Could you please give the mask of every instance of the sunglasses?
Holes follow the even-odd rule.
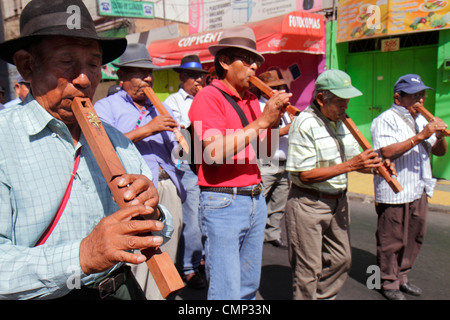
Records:
[[[204,74],[205,73],[191,72],[182,72],[188,77],[194,79],[203,78]]]
[[[258,68],[261,66],[262,62],[256,57],[252,55],[234,55],[233,59],[235,60],[239,60],[248,67],[252,65],[254,63],[256,64]]]
[[[428,94],[424,92],[418,92],[413,94],[409,94],[402,92],[401,91],[401,96],[404,97],[408,97],[414,100],[426,99],[428,96]]]

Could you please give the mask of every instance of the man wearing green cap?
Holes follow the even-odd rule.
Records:
[[[292,122],[289,133],[289,144],[286,170],[290,171],[292,181],[285,212],[289,246],[289,257],[293,273],[294,299],[334,299],[344,283],[351,265],[351,251],[349,231],[349,210],[347,196],[347,173],[353,171],[371,172],[381,165],[381,160],[372,148],[360,153],[358,144],[341,120],[344,116],[350,99],[363,94],[352,86],[350,77],[344,72],[337,70],[328,70],[319,75],[315,84],[314,101]]]

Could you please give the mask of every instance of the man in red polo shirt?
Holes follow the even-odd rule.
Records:
[[[252,30],[244,25],[224,31],[219,44],[210,46],[209,50],[215,58],[215,68],[219,79],[215,79],[210,86],[205,87],[195,97],[188,115],[193,126],[195,138],[202,142],[203,151],[200,160],[197,156],[198,183],[201,189],[199,214],[202,232],[205,239],[206,272],[209,282],[208,299],[254,299],[259,285],[261,267],[262,249],[267,211],[262,193],[260,173],[257,164],[255,147],[267,128],[277,127],[291,95],[283,91],[275,92],[262,112],[257,97],[248,91],[250,86],[249,77],[254,75],[264,59],[256,50],[256,40]]]

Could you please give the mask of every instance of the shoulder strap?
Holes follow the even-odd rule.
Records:
[[[48,238],[54,229],[60,218],[64,210],[70,196],[73,180],[75,176],[79,164],[80,158],[80,149],[77,150],[77,155],[75,161],[73,170],[69,183],[67,187],[61,203],[55,216],[50,224],[35,245],[35,246],[39,246],[45,243]]]
[[[315,103],[317,102],[313,102],[313,104],[311,104],[310,108],[306,109],[308,111],[313,114],[314,114],[321,120],[329,134],[334,139],[340,154],[343,163],[344,162],[346,161],[346,158],[343,146],[341,141],[336,135],[334,131],[330,126],[329,124],[329,120],[325,118],[325,117],[320,111]]]
[[[234,99],[233,97],[219,88],[213,85],[212,86],[219,90],[228,101],[233,107],[238,114],[240,118],[243,128],[247,126],[249,122],[243,111]],[[256,146],[253,146],[258,158],[260,153],[259,144],[256,144]],[[268,134],[269,139],[270,138],[270,134]]]
[[[239,116],[241,120],[243,127],[247,126],[249,124],[248,120],[243,111],[234,99],[234,98],[230,96],[230,95],[219,88],[213,85],[211,85],[220,91],[233,107],[235,109]]]

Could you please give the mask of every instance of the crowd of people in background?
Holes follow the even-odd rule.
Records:
[[[21,18],[21,37],[0,44],[0,58],[16,65],[19,75],[15,83],[16,99],[4,105],[0,115],[0,240],[0,297],[12,299],[47,298],[100,298],[163,300],[140,251],[149,247],[159,247],[170,255],[187,286],[197,289],[207,288],[207,298],[213,300],[255,299],[260,283],[263,246],[264,242],[286,250],[293,273],[293,299],[335,299],[345,282],[351,266],[350,213],[347,191],[349,172],[356,171],[373,175],[378,219],[376,238],[377,262],[381,269],[382,293],[388,300],[404,300],[404,294],[421,295],[421,289],[409,282],[407,275],[414,263],[424,239],[428,208],[426,199],[432,196],[435,182],[431,172],[430,155],[443,156],[447,151],[447,143],[441,131],[448,126],[437,117],[428,122],[415,108],[424,104],[426,87],[419,75],[408,74],[399,78],[393,87],[393,105],[373,121],[371,129],[374,147],[361,151],[358,143],[343,122],[350,99],[364,94],[352,85],[350,76],[341,70],[326,70],[317,77],[311,104],[298,114],[285,112],[293,93],[276,69],[257,74],[266,59],[257,51],[254,30],[245,26],[226,29],[218,43],[209,47],[217,78],[204,87],[205,72],[197,55],[185,56],[174,70],[179,74],[179,90],[162,101],[167,113],[161,114],[143,90],[154,86],[153,71],[157,69],[144,45],[129,43],[124,39],[98,37],[91,17],[81,0],[55,0],[50,4],[42,0],[33,0],[24,8]],[[127,171],[120,187],[127,188],[126,200],[133,202],[135,209],[118,210],[69,105],[75,95],[92,98],[100,79],[100,66],[117,58],[118,82],[94,107]],[[67,206],[47,243],[34,245],[51,222],[75,162],[73,184]],[[173,132],[181,128],[186,140],[197,140],[201,159],[197,162],[179,158],[174,151],[180,148]],[[60,24],[70,3],[81,7],[83,30],[70,29]],[[67,269],[71,265],[80,266],[82,290],[67,289]],[[383,165],[405,189],[396,195],[377,171]],[[270,95],[252,87],[249,78],[256,75],[272,90]],[[287,244],[281,235],[283,217],[286,224]],[[138,215],[148,215],[149,219],[133,220]],[[113,281],[112,289],[101,284]],[[26,163],[16,157],[26,154]],[[46,181],[44,190],[38,181]],[[51,13],[52,20],[43,19]]]

